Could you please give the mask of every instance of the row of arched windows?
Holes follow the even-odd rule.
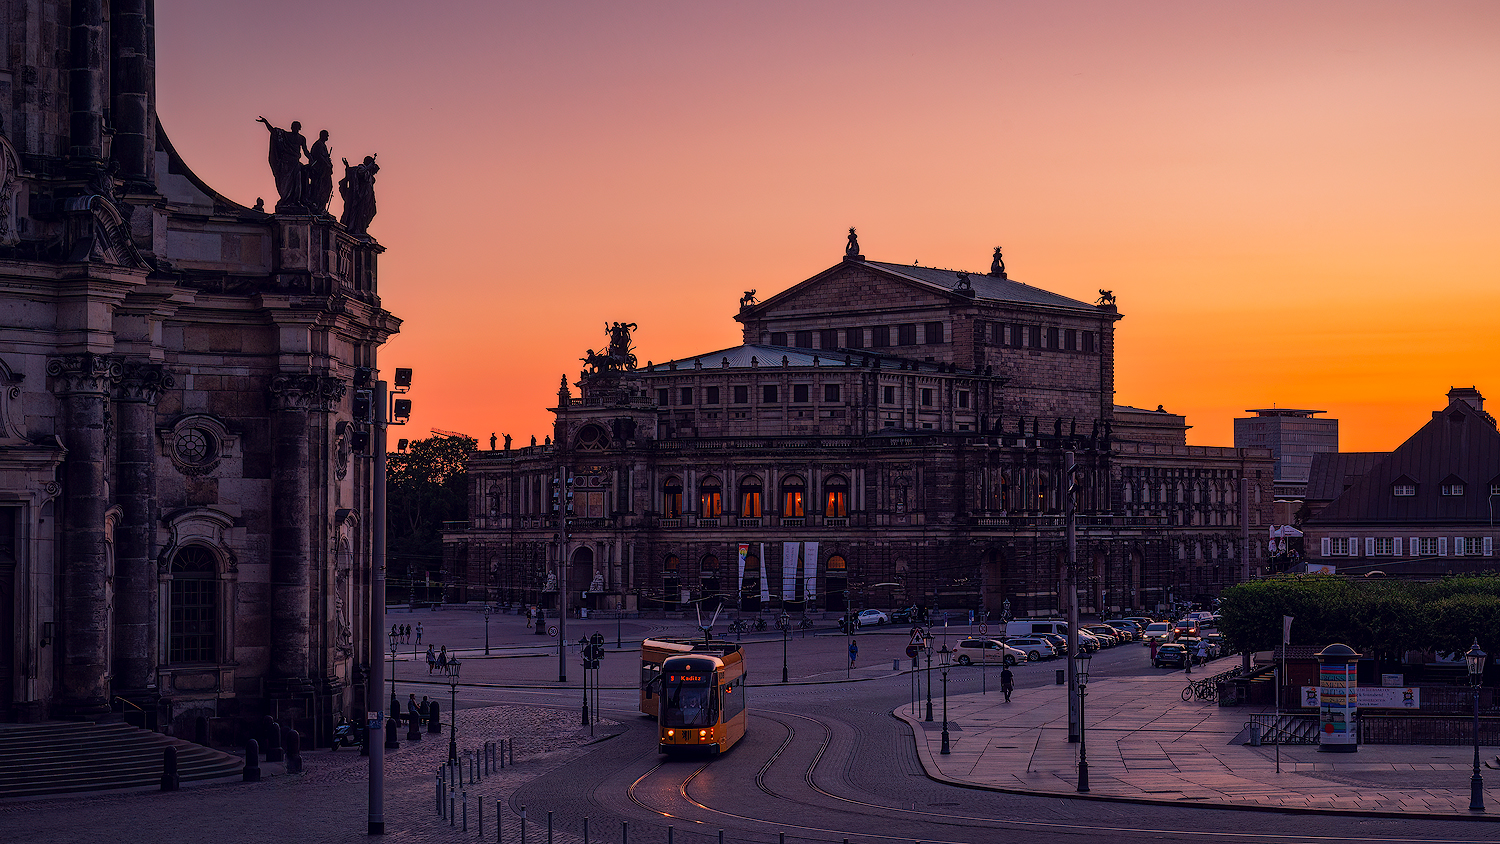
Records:
[[[779,487],[780,515],[785,518],[801,518],[806,516],[809,508],[808,489],[805,479],[798,475],[788,475],[781,480]],[[835,475],[824,480],[821,501],[822,515],[830,519],[848,516],[849,484],[844,476]],[[760,477],[751,474],[740,480],[736,492],[739,517],[760,518],[764,510],[764,485]],[[697,483],[697,516],[704,518],[716,518],[723,515],[723,485],[719,478],[711,475]],[[684,514],[685,487],[680,477],[670,476],[662,484],[662,513],[665,518],[678,518]]]

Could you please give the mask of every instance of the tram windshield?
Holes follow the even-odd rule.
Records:
[[[665,701],[660,721],[664,726],[681,727],[710,727],[716,719],[713,704],[712,687],[707,676],[676,674],[663,676],[663,694]]]

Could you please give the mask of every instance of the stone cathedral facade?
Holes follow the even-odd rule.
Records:
[[[329,216],[326,200],[248,208],[217,193],[191,171],[156,118],[152,0],[14,0],[0,3],[5,51],[0,68],[0,410],[0,720],[95,717],[114,709],[155,724],[273,714],[315,739],[336,713],[367,709],[356,687],[358,664],[370,660],[360,633],[368,616],[370,466],[350,450],[352,368],[375,365],[376,350],[400,326],[377,296],[378,243]]]
[[[1266,450],[1187,446],[1184,417],[1114,404],[1114,326],[1121,316],[1109,292],[1088,304],[1010,279],[997,248],[988,274],[866,261],[852,233],[843,261],[760,302],[748,291],[735,318],[743,327],[742,345],[663,363],[637,362],[626,325],[614,324],[608,352],[586,356],[587,370],[558,390],[553,434],[540,445],[497,447],[471,455],[470,522],[445,535],[448,599],[555,604],[564,589],[569,607],[692,612],[692,606],[776,611],[908,606],[1045,616],[1065,609],[1070,582],[1078,584],[1084,613],[1161,611],[1177,601],[1209,602],[1224,586],[1261,573],[1265,552],[1245,529],[1270,523],[1272,464]],[[1064,516],[1071,493],[1078,513],[1075,567],[1068,568]]]

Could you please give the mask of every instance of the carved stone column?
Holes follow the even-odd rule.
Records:
[[[51,389],[58,398],[57,431],[68,452],[63,463],[62,555],[59,561],[60,605],[59,639],[61,646],[59,687],[55,696],[55,715],[62,717],[94,716],[109,711],[110,692],[106,664],[109,633],[106,536],[105,411],[110,384],[120,378],[120,364],[101,355],[82,354],[49,359],[47,367]]]
[[[310,577],[313,529],[311,512],[310,413],[325,410],[342,397],[345,386],[334,377],[302,374],[281,374],[272,380],[272,483],[271,574],[272,580],[270,662],[271,694],[284,695],[305,691],[311,678],[310,629],[311,598]]]
[[[155,406],[160,392],[175,385],[172,377],[160,364],[126,363],[115,391],[118,452],[116,463],[116,501],[124,513],[115,534],[114,684],[116,693],[150,699],[147,688],[154,686],[158,652],[158,576],[156,560],[155,531],[158,516],[155,467]]]

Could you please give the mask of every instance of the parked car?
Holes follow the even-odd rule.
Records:
[[[1025,653],[1028,661],[1035,661],[1053,658],[1058,654],[1049,640],[1039,637],[1015,637],[1007,639],[1006,644]]]
[[[1144,627],[1129,619],[1120,618],[1107,620],[1105,624],[1119,631],[1127,637],[1124,641],[1136,641],[1140,639],[1143,633]]]
[[[1187,648],[1194,661],[1194,665],[1204,661],[1198,658],[1199,652],[1198,647],[1200,643],[1204,644],[1206,651],[1206,658],[1210,660],[1219,658],[1221,649],[1220,644],[1216,641],[1201,637],[1181,637],[1176,642]]]
[[[1172,633],[1172,626],[1165,622],[1155,622],[1148,625],[1145,632],[1145,639],[1149,642],[1154,642],[1163,643],[1171,641]]]
[[[855,629],[867,626],[876,626],[890,623],[890,617],[882,611],[874,609],[867,609],[859,612],[854,618]],[[839,617],[839,624],[841,631],[848,633],[846,627],[848,615]]]
[[[919,612],[915,606],[894,609],[890,614],[891,623],[896,624],[911,624],[919,622]]]
[[[1158,668],[1165,667],[1172,667],[1183,668],[1187,667],[1189,656],[1188,650],[1184,645],[1173,643],[1166,643],[1158,647],[1153,665]]]
[[[970,638],[961,640],[953,651],[953,660],[960,665],[969,665],[975,663],[983,663],[1013,665],[1030,659],[1027,653],[1015,647],[1007,645],[995,639]]]
[[[1157,622],[1157,619],[1145,617],[1127,617],[1123,620],[1135,622],[1143,636],[1147,627],[1152,624]]]
[[[1084,629],[1099,639],[1102,647],[1108,648],[1113,647],[1119,644],[1123,641],[1121,633],[1110,626],[1102,624],[1096,625],[1087,625]]]

